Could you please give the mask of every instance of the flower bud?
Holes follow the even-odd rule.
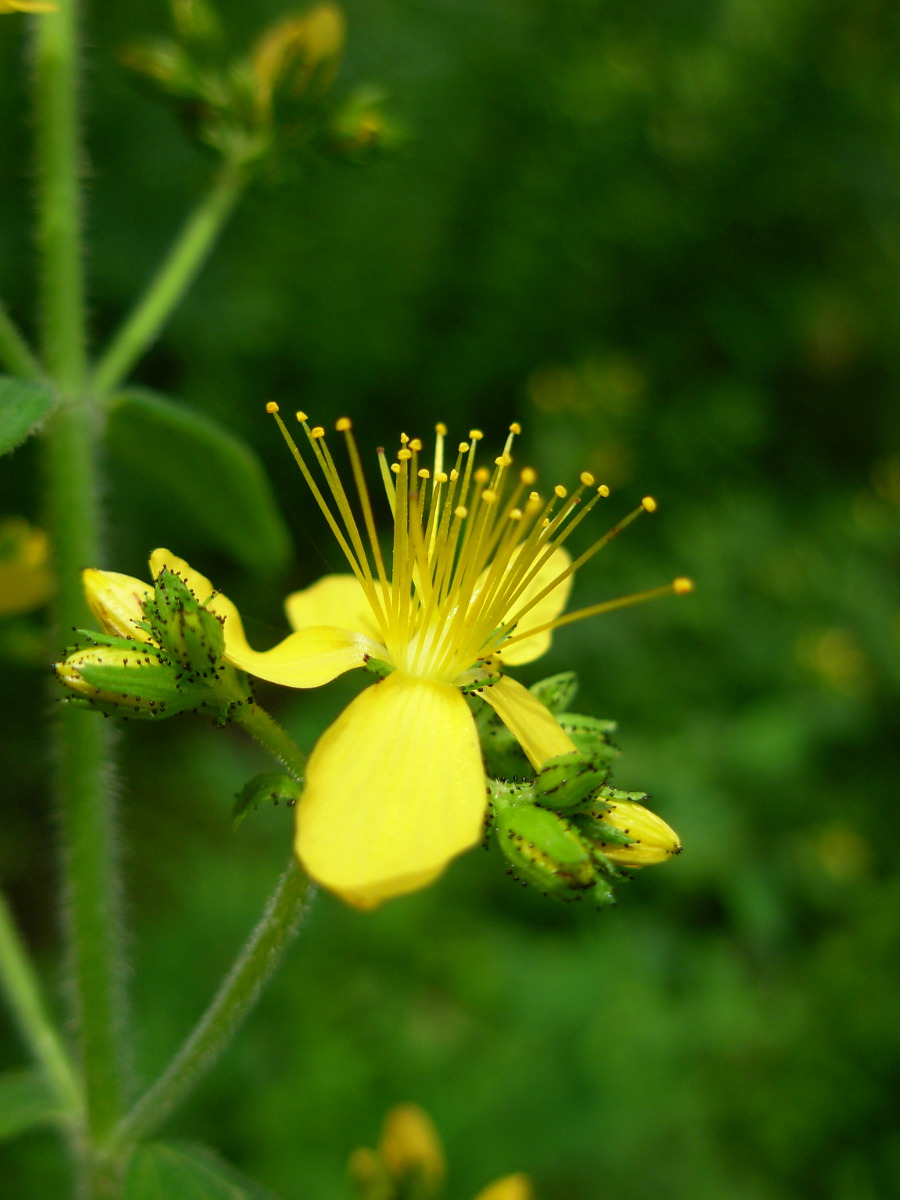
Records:
[[[330,86],[342,55],[345,39],[345,19],[341,10],[334,4],[325,3],[300,16],[291,16],[268,29],[257,42],[251,57],[251,68],[255,83],[257,107],[263,121],[270,120],[277,95],[297,98],[310,90],[325,91]]]
[[[616,722],[586,715],[564,712],[557,716],[558,722],[581,753],[597,762],[612,762],[619,754],[618,748],[610,742],[610,736],[617,728]]]
[[[145,626],[151,634],[154,641],[188,672],[213,684],[217,680],[216,670],[224,651],[224,632],[222,624],[215,614],[203,605],[180,577],[164,567],[157,577],[154,592],[144,602]]]
[[[27,612],[42,605],[49,597],[53,589],[53,581],[48,564],[48,540],[45,532],[34,528],[23,518],[11,517],[0,521],[0,616],[9,616]]]
[[[578,677],[574,671],[567,671],[541,680],[531,686],[530,690],[533,695],[553,713],[557,715],[565,712],[574,699],[578,689]]]
[[[111,644],[95,644],[74,650],[61,662],[54,665],[56,677],[78,698],[89,702],[107,712],[122,711],[139,718],[152,719],[175,714],[198,705],[206,696],[198,693],[196,689],[182,684],[183,675],[158,647],[137,642],[125,643],[123,639],[113,639]]]
[[[86,598],[92,612],[106,632],[120,638],[140,640],[149,640],[140,627],[144,619],[143,603],[153,595],[153,587],[127,575],[90,568],[83,571],[83,583]]]
[[[500,847],[516,875],[545,893],[568,899],[593,887],[598,878],[589,848],[572,824],[555,813],[528,803],[498,810],[495,817],[496,829]]]
[[[661,817],[641,804],[632,801],[615,799],[607,800],[586,815],[591,824],[589,830],[585,830],[594,845],[606,859],[619,866],[634,869],[663,862],[681,852],[682,847],[678,836]]]
[[[553,809],[570,809],[584,801],[604,785],[609,775],[609,768],[604,764],[598,765],[576,751],[552,757],[543,765],[534,783],[535,798],[538,803]]]
[[[379,1154],[388,1173],[404,1194],[412,1194],[422,1198],[438,1194],[442,1188],[446,1171],[444,1154],[437,1132],[429,1116],[419,1107],[413,1104],[401,1104],[390,1110],[385,1119],[379,1142]]]

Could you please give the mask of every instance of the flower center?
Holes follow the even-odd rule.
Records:
[[[335,426],[345,439],[355,495],[353,504],[332,456],[322,426],[310,426],[305,413],[297,413],[313,462],[309,463],[286,428],[275,403],[266,406],[273,415],[367,599],[390,661],[397,670],[438,682],[462,685],[474,670],[520,639],[601,611],[668,592],[691,590],[687,580],[535,625],[534,608],[641,513],[657,507],[650,497],[576,559],[560,551],[571,533],[610,490],[585,471],[573,493],[558,485],[547,500],[532,488],[538,476],[530,467],[513,474],[511,450],[520,425],[512,424],[501,454],[494,459],[493,468],[476,465],[477,446],[483,435],[475,429],[457,446],[451,467],[445,461],[447,428],[438,423],[431,466],[422,465],[422,440],[404,435],[392,464],[381,449],[378,453],[382,482],[394,520],[389,570],[378,537],[370,494],[349,418],[342,418]]]

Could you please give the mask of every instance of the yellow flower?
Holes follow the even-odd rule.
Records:
[[[329,575],[286,600],[287,614],[295,632],[263,653],[249,647],[236,606],[219,594],[207,606],[224,619],[225,660],[257,677],[290,687],[313,688],[376,659],[391,673],[355,698],[319,740],[309,757],[304,793],[297,809],[296,852],[308,874],[355,906],[366,909],[432,882],[453,858],[481,840],[486,802],[486,783],[475,722],[463,692],[475,692],[508,726],[537,770],[547,759],[576,749],[549,709],[504,671],[544,653],[554,627],[637,600],[690,587],[688,580],[560,617],[575,570],[640,513],[656,507],[650,498],[574,561],[562,544],[607,491],[585,473],[573,495],[558,486],[547,502],[534,491],[535,473],[527,468],[509,480],[515,425],[492,470],[475,466],[479,430],[458,446],[452,465],[445,462],[445,428],[439,425],[432,467],[421,465],[421,441],[404,436],[393,465],[380,453],[382,478],[393,515],[393,542],[390,569],[380,548],[372,505],[349,419],[337,423],[346,441],[356,498],[352,505],[321,429],[299,414],[309,448],[305,457],[290,437],[274,405],[270,405],[315,498],[351,567],[351,575]],[[132,636],[148,584],[95,570],[85,574],[89,600],[107,631]],[[201,602],[214,595],[210,582],[168,551],[156,550],[150,560],[154,576],[165,566],[183,577]]]
[[[352,1154],[348,1166],[350,1178],[363,1200],[438,1200],[443,1195],[446,1172],[444,1153],[439,1136],[429,1115],[417,1105],[407,1103],[395,1106],[386,1115],[376,1151],[362,1147]],[[474,1200],[532,1200],[533,1193],[529,1177],[521,1172],[498,1179],[481,1190]]]
[[[0,520],[0,616],[9,616],[27,612],[45,603],[52,593],[53,581],[49,566],[49,545],[46,533],[33,527],[21,517],[11,517]]]
[[[0,0],[0,14],[7,14],[15,12],[38,13],[54,12],[59,10],[59,4],[48,0]]]

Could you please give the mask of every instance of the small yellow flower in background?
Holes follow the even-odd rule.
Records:
[[[368,908],[431,883],[456,856],[481,840],[486,803],[486,781],[475,720],[463,693],[474,693],[493,708],[537,770],[549,759],[576,749],[556,718],[532,693],[505,673],[507,667],[532,661],[547,650],[554,627],[662,594],[691,590],[687,580],[561,616],[574,572],[641,513],[656,507],[650,498],[573,561],[563,543],[607,491],[585,472],[573,494],[558,486],[547,501],[532,489],[536,476],[528,467],[510,481],[515,424],[492,468],[475,465],[481,433],[475,429],[445,464],[446,429],[439,425],[431,467],[423,466],[421,441],[403,436],[393,464],[380,452],[381,476],[394,519],[390,569],[380,547],[371,500],[349,419],[337,422],[349,456],[358,519],[321,429],[298,414],[321,485],[272,404],[267,408],[274,415],[353,573],[327,576],[285,601],[293,634],[263,653],[249,647],[236,607],[182,560],[162,549],[150,556],[154,578],[164,566],[182,577],[200,601],[224,621],[225,661],[259,678],[290,687],[315,688],[354,668],[380,663],[388,675],[359,695],[320,738],[309,758],[303,795],[297,807],[296,853],[309,875],[357,907]],[[89,601],[105,629],[119,635],[150,638],[134,628],[150,586],[126,576],[91,570],[84,575]]]
[[[44,13],[55,12],[59,10],[59,4],[48,0],[0,0],[0,15],[16,12],[35,13]]]
[[[261,118],[270,119],[275,92],[283,91],[298,95],[306,91],[316,75],[319,90],[325,91],[332,81],[342,57],[346,35],[346,21],[342,11],[335,4],[322,4],[299,16],[290,16],[268,29],[257,42],[251,57],[251,67],[256,87],[257,103]]]
[[[53,581],[49,566],[49,542],[45,532],[34,528],[22,518],[12,517],[0,520],[0,617],[22,614],[38,607],[48,600],[53,590]]]
[[[439,1200],[443,1193],[446,1173],[444,1154],[438,1134],[428,1114],[415,1104],[401,1104],[390,1110],[385,1119],[377,1149],[360,1148],[351,1155],[347,1173],[363,1200]],[[529,1177],[520,1173],[499,1179],[480,1191],[474,1200],[531,1200],[533,1194]]]

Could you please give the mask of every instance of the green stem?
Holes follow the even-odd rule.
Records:
[[[153,341],[198,274],[241,194],[246,182],[246,175],[238,168],[227,163],[220,171],[207,195],[184,225],[164,261],[144,294],[116,334],[96,367],[93,378],[93,388],[98,395],[107,395],[120,384],[143,353]]]
[[[253,703],[244,707],[233,710],[232,719],[239,724],[279,761],[283,764],[298,781],[302,782],[305,774],[307,758],[286,731],[259,705]]]
[[[45,462],[49,529],[52,535],[58,587],[54,610],[55,634],[90,620],[79,579],[83,566],[102,563],[97,459],[99,430],[96,409],[86,383],[86,340],[81,238],[80,148],[78,122],[78,37],[76,0],[62,0],[59,11],[34,21],[38,228],[41,274],[42,360],[59,393],[60,405],[47,426]],[[123,1105],[123,1053],[122,954],[119,927],[119,893],[109,730],[96,716],[65,705],[55,724],[55,758],[64,870],[64,907],[71,1003],[84,1075],[88,1142],[97,1140],[120,1116]],[[90,1157],[85,1158],[82,1192],[95,1193]]]
[[[82,1096],[70,1059],[46,1008],[31,962],[15,926],[4,897],[0,893],[0,985],[5,993],[14,1019],[24,1040],[65,1110],[78,1115],[82,1106]]]
[[[261,920],[243,949],[207,1011],[160,1078],[141,1098],[115,1130],[105,1149],[111,1159],[151,1134],[215,1062],[255,1003],[264,985],[277,967],[285,950],[297,932],[312,886],[297,864],[292,860],[267,905]]]
[[[0,362],[14,375],[20,378],[32,380],[41,378],[42,372],[40,364],[32,352],[28,344],[2,303],[0,303]]]

